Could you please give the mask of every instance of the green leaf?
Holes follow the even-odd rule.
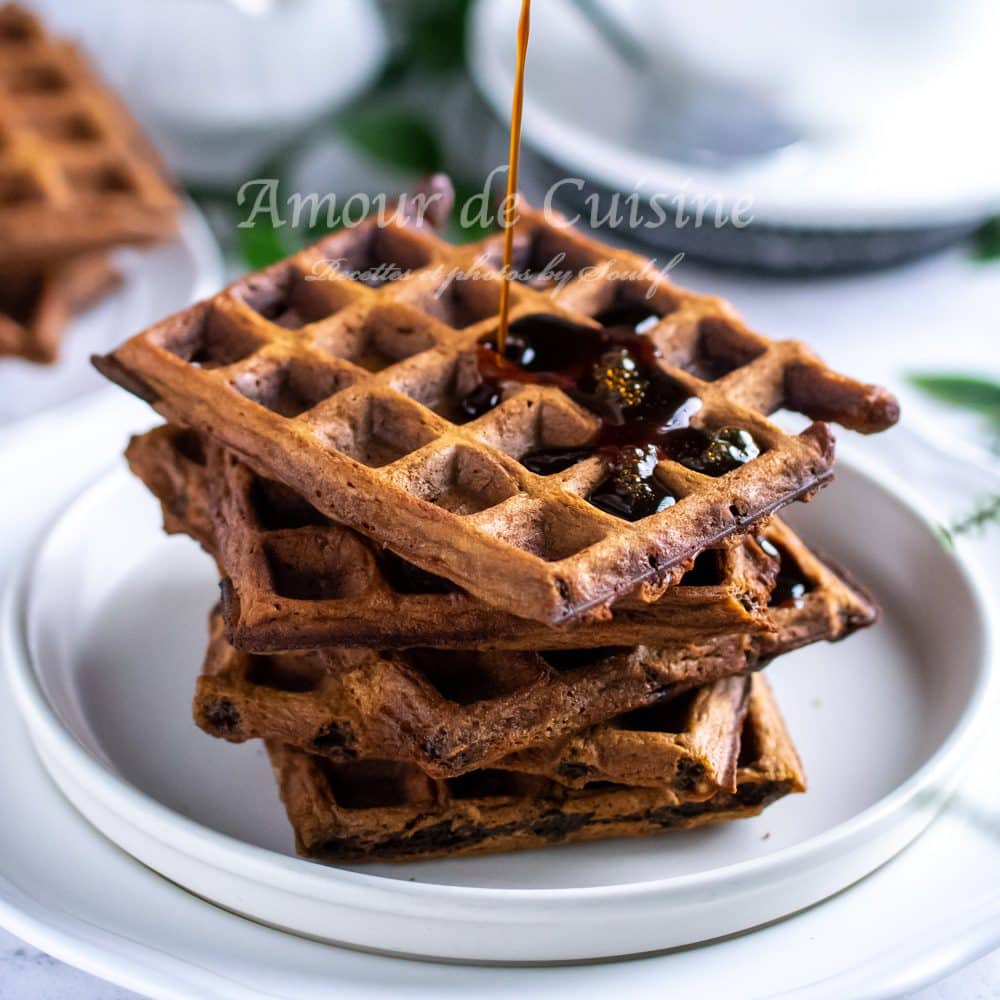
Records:
[[[423,0],[418,4],[411,5],[403,21],[404,37],[406,41],[403,56],[405,64],[434,73],[447,73],[461,70],[464,66],[467,16],[471,5],[470,0]]]
[[[303,241],[310,244],[344,228],[344,223],[341,213],[336,218],[332,220],[332,224],[328,225],[326,220],[322,218],[318,219],[314,225],[310,225],[305,228],[303,235]]]
[[[914,373],[908,376],[909,382],[927,395],[951,405],[985,414],[995,420],[1000,420],[1000,383],[990,379],[973,375],[952,374]]]
[[[984,261],[1000,260],[1000,217],[996,217],[983,224],[973,237],[973,255],[976,259]]]
[[[443,156],[437,137],[428,123],[418,114],[402,109],[384,108],[380,109],[357,106],[341,115],[339,122],[341,132],[350,142],[367,156],[400,170],[422,174],[437,172],[443,168]]]
[[[263,223],[256,223],[251,227],[235,228],[240,251],[248,269],[257,270],[283,259],[293,252],[290,240],[284,236],[282,231]]]
[[[455,202],[449,222],[449,235],[456,242],[473,242],[484,238],[498,231],[494,212],[490,212],[490,221],[483,225],[476,217],[463,226],[462,219],[462,209],[473,197],[482,193],[482,185],[467,181],[454,180],[455,196]]]

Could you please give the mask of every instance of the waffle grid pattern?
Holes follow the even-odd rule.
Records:
[[[106,374],[155,404],[168,418],[209,433],[264,476],[284,482],[329,516],[375,539],[423,569],[454,581],[487,603],[520,616],[553,624],[608,605],[643,584],[650,600],[679,579],[699,552],[754,524],[794,499],[809,496],[832,475],[833,439],[824,423],[814,423],[799,435],[786,434],[762,415],[783,406],[870,432],[894,421],[896,404],[888,393],[834,374],[796,342],[774,343],[747,330],[723,302],[681,291],[649,270],[649,262],[580,236],[524,211],[517,241],[519,266],[558,255],[576,277],[562,288],[515,287],[512,318],[546,312],[594,326],[593,316],[613,305],[647,296],[663,318],[649,335],[661,353],[661,368],[701,401],[691,425],[713,431],[731,425],[752,432],[763,454],[721,478],[706,477],[672,461],[661,462],[657,474],[679,503],[632,524],[589,505],[586,498],[609,474],[596,456],[554,476],[536,476],[518,461],[532,449],[586,446],[596,434],[596,418],[555,387],[523,386],[482,418],[460,424],[458,403],[478,384],[475,347],[494,329],[500,282],[497,239],[458,249],[423,231],[370,224],[334,236],[141,333],[98,364]],[[387,262],[413,270],[389,284],[372,277]],[[606,270],[611,263],[644,276],[623,281]]]
[[[222,588],[227,637],[237,648],[258,652],[345,645],[373,645],[383,649],[411,646],[541,649],[702,641],[719,634],[765,631],[772,627],[765,613],[778,564],[753,544],[706,551],[692,572],[654,603],[625,598],[606,620],[571,628],[554,628],[493,610],[442,578],[431,577],[356,533],[334,523],[281,484],[256,476],[246,465],[194,432],[165,425],[132,440],[126,452],[131,468],[162,503],[166,530],[190,534],[216,557],[225,575]]]
[[[268,655],[239,653],[226,641],[220,615],[212,616],[212,637],[195,700],[195,721],[210,734],[237,742],[255,738],[274,740],[337,759],[384,758],[414,762],[429,773],[446,778],[524,751],[548,774],[562,762],[595,764],[594,736],[583,731],[625,713],[660,704],[696,687],[760,668],[777,656],[821,640],[837,641],[877,620],[878,609],[867,594],[826,566],[781,522],[770,525],[763,543],[779,554],[782,567],[802,588],[768,609],[775,631],[754,635],[721,636],[700,645],[533,652],[412,650],[397,653],[341,648]],[[574,744],[570,737],[582,735],[585,741]]]
[[[703,646],[539,652],[410,650],[393,654],[344,649],[267,655],[239,653],[225,641],[220,617],[214,615],[203,674],[199,679],[194,704],[195,721],[208,734],[235,742],[258,738],[270,739],[337,760],[386,759],[411,762],[435,777],[454,777],[540,743],[561,741],[584,729],[724,678],[744,674],[753,666],[746,637],[722,638]]]
[[[0,356],[18,356],[40,364],[51,363],[58,358],[62,334],[71,317],[95,302],[119,283],[119,277],[104,252],[94,252],[51,265],[36,274],[0,275]]]
[[[652,605],[627,601],[614,608],[611,621],[572,629],[553,629],[515,618],[510,625],[516,631],[503,641],[491,639],[491,622],[505,616],[482,608],[463,592],[413,594],[410,569],[399,585],[399,560],[378,563],[377,550],[359,536],[327,523],[291,529],[287,518],[314,521],[317,512],[278,484],[268,483],[269,502],[279,497],[278,522],[244,517],[257,479],[241,463],[225,461],[221,476],[214,465],[223,455],[196,433],[165,425],[133,440],[126,452],[133,470],[161,502],[166,530],[191,535],[215,556],[220,530],[231,536],[223,565],[249,567],[222,587],[224,597],[236,591],[252,595],[238,604],[239,621],[226,620],[226,638],[240,649],[255,652],[361,644],[385,649],[413,644],[414,634],[423,647],[433,635],[437,646],[528,649],[585,648],[596,645],[662,645],[672,639],[703,639],[701,617],[714,621],[713,636],[753,632],[762,658],[821,639],[836,640],[876,621],[877,605],[862,587],[822,561],[778,518],[740,545],[705,553],[685,580]],[[310,599],[280,598],[271,585],[265,544],[273,534],[280,539],[279,550],[289,557],[282,569],[311,590]],[[781,574],[802,584],[801,596],[773,598],[775,584]],[[228,483],[228,504],[211,509],[207,481]],[[256,626],[288,618],[296,627],[269,632]],[[327,578],[341,596],[331,597],[315,581]],[[750,598],[760,608],[759,617],[748,620],[745,605]],[[329,641],[303,642],[300,631],[312,639],[337,635]],[[246,624],[250,608],[259,616],[252,627]],[[643,642],[643,629],[650,631],[650,641]],[[639,620],[649,619],[649,626],[636,627]],[[442,635],[446,623],[454,631]],[[389,576],[380,567],[393,566]]]

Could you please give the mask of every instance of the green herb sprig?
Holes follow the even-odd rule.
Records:
[[[988,527],[1000,524],[1000,493],[994,493],[981,498],[970,513],[954,521],[949,525],[941,529],[943,539],[950,546],[954,545],[956,537],[963,536],[984,534]]]
[[[961,373],[913,373],[907,376],[909,383],[931,398],[955,407],[980,414],[985,418],[988,432],[992,439],[991,448],[1000,455],[1000,383],[987,377]]]
[[[973,239],[973,258],[982,261],[993,261],[1000,260],[1000,217],[995,217],[982,225],[975,233]]]

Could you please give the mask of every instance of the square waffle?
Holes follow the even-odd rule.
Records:
[[[94,252],[53,264],[35,273],[0,276],[0,356],[12,355],[43,364],[54,362],[58,358],[63,331],[72,316],[86,309],[118,285],[120,278],[103,252]]]
[[[166,531],[190,534],[224,566],[223,609],[228,639],[239,649],[261,652],[331,646],[374,645],[383,649],[413,646],[527,649],[692,642],[720,635],[772,629],[766,609],[778,569],[777,561],[750,543],[704,553],[692,571],[654,603],[625,599],[617,603],[608,619],[571,628],[556,628],[494,610],[443,578],[431,576],[347,528],[334,523],[282,484],[259,477],[243,463],[195,432],[166,425],[133,439],[126,453],[131,468],[161,502]]]
[[[50,38],[38,20],[23,8],[12,4],[0,7],[0,269],[35,269],[56,259],[117,244],[160,239],[174,232],[178,203],[149,144],[123,106],[96,77],[76,47]]]
[[[777,518],[741,545],[705,552],[681,582],[652,604],[626,599],[614,607],[611,620],[572,628],[552,628],[490,610],[446,582],[431,577],[331,522],[280,484],[261,479],[229,456],[221,471],[208,469],[215,446],[196,433],[165,425],[132,440],[127,451],[130,466],[161,502],[166,531],[191,535],[213,556],[221,547],[216,537],[228,534],[231,547],[224,561],[246,569],[223,581],[223,609],[227,638],[239,649],[258,652],[339,645],[420,646],[529,649],[583,648],[606,645],[661,645],[669,641],[748,632],[776,632],[773,649],[785,649],[821,639],[836,639],[875,622],[877,607],[869,595],[841,571],[831,569]],[[306,595],[292,598],[276,592],[265,557],[272,539],[278,551],[312,553],[311,559],[291,563]],[[224,484],[223,502],[214,506],[208,500],[210,482]],[[337,596],[331,596],[321,582],[328,578],[336,583]],[[342,580],[353,580],[356,585],[344,592]],[[761,649],[772,648],[762,637]]]
[[[776,631],[752,635],[721,636],[698,645],[537,651],[415,650],[393,652],[340,648],[263,655],[236,651],[226,640],[220,614],[213,614],[209,647],[193,705],[196,723],[209,734],[235,742],[261,737],[340,761],[362,757],[410,762],[436,777],[450,777],[530,749],[520,764],[568,779],[574,771],[584,776],[602,764],[604,743],[583,731],[635,710],[655,706],[696,687],[755,670],[781,654],[821,640],[836,641],[876,621],[879,611],[869,596],[825,565],[779,521],[757,542],[781,561],[770,612]]]
[[[238,652],[225,640],[221,617],[215,612],[202,676],[198,680],[194,702],[194,720],[206,733],[235,743],[262,737],[337,760],[384,759],[413,763],[435,777],[448,778],[488,765],[525,748],[566,738],[585,728],[723,678],[740,675],[757,666],[746,637],[726,637],[699,646],[530,652],[417,649],[390,653],[344,648],[264,655]]]
[[[797,342],[775,342],[751,332],[722,301],[684,291],[650,270],[650,261],[594,241],[524,209],[517,229],[518,266],[559,258],[574,280],[548,288],[536,278],[513,289],[513,319],[542,314],[563,317],[593,332],[603,311],[642,301],[660,318],[647,337],[659,355],[654,373],[695,400],[689,425],[713,434],[732,427],[751,434],[761,454],[725,475],[712,476],[673,459],[660,462],[656,477],[678,502],[635,523],[615,516],[587,501],[609,478],[608,463],[596,454],[550,476],[534,474],[520,460],[535,450],[584,448],[597,440],[601,420],[554,385],[507,386],[498,406],[468,421],[465,403],[480,385],[480,344],[495,333],[500,284],[500,240],[458,248],[404,224],[366,225],[333,235],[288,260],[237,282],[213,298],[162,321],[95,363],[106,375],[152,403],[167,418],[210,434],[264,477],[282,482],[327,516],[366,535],[427,572],[450,579],[490,606],[551,625],[606,608],[641,585],[650,600],[680,578],[700,552],[758,523],[788,502],[814,494],[832,475],[833,437],[820,421],[793,436],[761,415],[783,407],[870,433],[893,424],[898,412],[891,394],[835,374]]]
[[[411,765],[365,760],[337,764],[273,743],[267,744],[281,795],[294,831],[298,853],[307,857],[331,861],[412,860],[516,850],[615,837],[642,836],[756,815],[777,799],[806,788],[800,761],[764,679],[757,675],[742,731],[735,791],[720,791],[707,799],[693,799],[672,787],[644,788],[600,781],[580,789],[570,789],[544,778],[498,769],[482,770],[445,781],[433,780]]]

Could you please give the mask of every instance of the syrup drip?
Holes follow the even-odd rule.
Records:
[[[805,597],[813,588],[812,584],[804,575],[796,562],[791,556],[762,536],[758,536],[757,542],[766,553],[779,561],[779,571],[768,606],[782,608],[800,608]]]
[[[659,460],[670,458],[707,475],[721,476],[760,454],[752,436],[743,429],[725,428],[712,435],[689,426],[690,417],[701,407],[700,401],[657,367],[655,345],[645,337],[661,317],[639,303],[614,307],[598,316],[599,330],[544,315],[529,316],[511,326],[509,317],[526,64],[529,41],[531,0],[522,0],[511,121],[507,194],[503,209],[504,252],[496,342],[483,342],[476,352],[482,383],[459,403],[459,414],[472,421],[500,404],[505,380],[558,386],[602,419],[597,441],[589,448],[539,450],[521,458],[525,467],[539,475],[553,475],[595,454],[604,459],[610,475],[587,498],[594,506],[632,522],[667,508],[677,500],[654,475]]]
[[[530,32],[530,20],[531,0],[523,0],[518,29],[518,51],[511,119],[507,195],[504,205],[504,261],[500,297],[498,336],[499,351],[504,352],[509,328],[510,290],[514,248],[514,225],[516,214],[516,197],[518,189],[521,136],[522,128],[525,72]]]
[[[587,499],[600,509],[627,520],[636,521],[671,506],[677,500],[655,475],[657,463],[666,457],[706,475],[721,476],[756,457],[760,451],[749,432],[727,427],[713,434],[690,426],[690,419],[701,408],[701,401],[659,368],[655,343],[645,335],[661,317],[645,306],[622,306],[598,315],[601,327],[582,326],[556,316],[542,314],[525,317],[512,324],[502,353],[493,341],[482,341],[476,352],[482,383],[459,404],[469,420],[483,415],[501,402],[505,381],[556,386],[602,420],[595,442],[588,447],[542,449],[520,459],[528,470],[540,475],[552,475],[596,454],[606,462],[609,475]]]

